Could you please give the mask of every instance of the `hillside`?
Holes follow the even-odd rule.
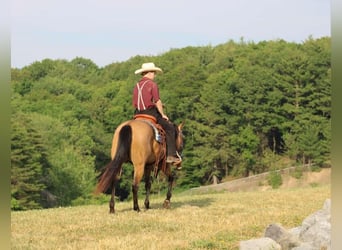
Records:
[[[218,192],[202,194],[173,194],[171,209],[167,210],[161,209],[164,195],[151,197],[151,203],[152,209],[138,213],[132,210],[132,202],[120,202],[116,204],[117,213],[111,216],[108,212],[108,205],[95,205],[15,212],[11,212],[11,239],[12,249],[113,249],[176,249],[180,250],[191,249],[238,249],[240,241],[262,236],[266,227],[272,223],[280,223],[286,228],[292,228],[298,226],[304,218],[321,208],[325,200],[331,196],[329,184],[316,185],[297,188],[284,188],[275,190],[235,192]],[[139,201],[142,206],[144,197],[140,196]]]
[[[267,176],[269,175],[269,171],[265,173],[251,176],[250,177],[242,178],[217,184],[193,188],[188,192],[193,193],[199,193],[211,191],[228,191],[232,192],[241,191],[260,191],[269,190],[273,188],[267,183]],[[290,172],[294,168],[290,168],[281,171],[282,180],[282,184],[279,188],[290,188],[303,187],[314,186],[320,184],[331,184],[331,168],[323,168],[318,172],[308,171],[303,173],[303,174],[300,178],[296,178],[291,175]]]

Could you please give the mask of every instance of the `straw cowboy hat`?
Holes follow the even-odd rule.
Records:
[[[153,71],[162,73],[162,69],[159,68],[155,66],[155,64],[151,62],[147,63],[143,63],[140,69],[136,70],[135,73],[136,74],[140,74],[144,72],[146,72]]]

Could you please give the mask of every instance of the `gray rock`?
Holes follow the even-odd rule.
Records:
[[[301,228],[301,226],[297,227],[296,227],[288,230],[289,233],[297,237],[298,239],[300,234]]]
[[[314,248],[312,244],[308,243],[302,243],[298,246],[291,249],[294,250],[314,250],[316,249],[315,246]]]
[[[279,224],[271,224],[266,228],[264,236],[272,239],[278,243],[281,247],[282,250],[287,250],[291,249],[300,245],[300,242],[297,236],[292,234]]]
[[[327,199],[324,204],[322,209],[315,212],[304,219],[301,226],[287,230],[279,224],[271,224],[265,229],[264,238],[248,240],[248,241],[240,241],[240,250],[269,250],[273,249],[290,250],[288,249],[297,250],[331,250],[331,200]]]
[[[317,211],[309,216],[303,220],[301,228],[299,237],[301,241],[306,242],[310,242],[315,249],[331,249],[331,212],[330,214],[331,202],[329,198],[324,204],[323,209]]]
[[[280,245],[270,238],[265,237],[263,238],[253,239],[245,241],[240,241],[240,245],[239,249],[242,250],[280,250],[282,249]]]

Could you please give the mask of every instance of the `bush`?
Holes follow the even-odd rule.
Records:
[[[268,184],[272,186],[273,189],[275,189],[279,188],[282,184],[282,178],[280,173],[276,171],[272,171],[272,173],[271,171],[268,177]]]
[[[297,166],[294,171],[295,172],[291,172],[290,175],[295,178],[298,179],[300,179],[303,175],[303,170],[302,168]]]

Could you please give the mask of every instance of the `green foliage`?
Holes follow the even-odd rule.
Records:
[[[40,208],[41,199],[40,192],[47,186],[44,180],[46,176],[46,172],[49,167],[49,163],[47,157],[47,150],[41,136],[33,127],[30,117],[24,114],[19,113],[12,119],[11,146],[11,208],[14,210],[23,210],[36,208]]]
[[[290,175],[295,178],[298,179],[300,179],[303,175],[303,168],[298,166],[296,166],[294,172],[291,172]]]
[[[176,123],[185,120],[185,148],[183,152],[183,170],[177,173],[177,187],[183,189],[211,183],[216,180],[245,176],[283,168],[291,163],[321,167],[330,164],[331,126],[331,46],[329,36],[318,39],[309,39],[300,44],[283,41],[263,41],[258,43],[241,41],[237,43],[232,41],[217,46],[189,47],[171,50],[158,56],[136,56],[124,62],[113,63],[101,69],[89,59],[78,57],[70,61],[46,59],[40,62],[35,62],[21,69],[12,69],[11,96],[13,132],[12,139],[12,209],[23,209],[84,204],[94,202],[92,195],[98,171],[109,162],[112,136],[115,128],[122,122],[131,118],[133,114],[131,95],[133,86],[140,78],[133,73],[143,62],[153,61],[165,71],[156,77],[167,115]],[[127,163],[117,188],[120,199],[130,198],[132,167]],[[154,188],[154,192],[164,191],[165,186],[161,179]]]
[[[273,189],[275,189],[279,188],[282,184],[282,177],[280,173],[278,172],[280,171],[271,171],[268,176],[268,184],[272,186]]]
[[[251,126],[247,126],[246,128],[240,128],[239,133],[231,136],[231,147],[237,152],[237,156],[240,162],[241,162],[241,166],[237,175],[243,174],[244,176],[248,176],[250,171],[254,171],[253,166],[255,166],[257,161],[257,151],[259,144],[259,139],[252,130]]]

